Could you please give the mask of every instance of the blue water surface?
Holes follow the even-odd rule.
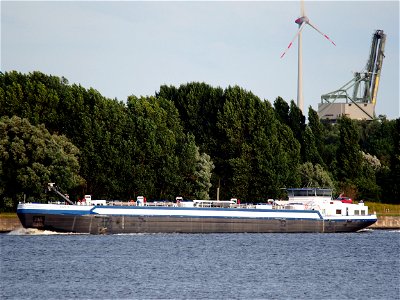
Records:
[[[356,233],[324,234],[164,234],[96,235],[54,234],[50,232],[20,230],[9,234],[1,234],[0,299],[7,299],[400,299],[400,232],[372,230]]]

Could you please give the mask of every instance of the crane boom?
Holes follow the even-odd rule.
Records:
[[[73,205],[74,203],[68,198],[58,190],[57,186],[53,183],[48,183],[48,190],[51,191],[55,192],[58,195],[65,200],[68,204]]]
[[[319,117],[334,120],[342,115],[346,115],[351,118],[366,119],[373,119],[375,112],[375,108],[380,80],[383,58],[385,57],[384,52],[386,40],[386,35],[383,30],[377,30],[373,33],[370,54],[365,69],[361,72],[355,72],[353,79],[339,89],[321,96],[321,102],[318,108]],[[344,100],[346,102],[334,103],[337,101]]]
[[[372,44],[369,65],[370,69],[368,70],[372,76],[371,83],[370,82],[371,87],[370,91],[372,96],[371,103],[376,104],[376,98],[378,89],[383,59],[384,57],[384,51],[386,39],[386,34],[384,34],[383,30],[377,30],[373,36],[373,40]]]

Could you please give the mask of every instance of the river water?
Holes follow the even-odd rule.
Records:
[[[58,234],[28,230],[21,230],[0,235],[1,254],[0,299],[218,299],[400,299],[400,231],[367,230],[357,233],[325,234],[141,234],[96,236],[92,235]]]

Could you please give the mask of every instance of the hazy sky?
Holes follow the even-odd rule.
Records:
[[[300,15],[300,1],[200,1],[157,2],[141,1],[70,1],[66,2],[54,1],[1,1],[1,71],[16,70],[25,73],[37,70],[47,74],[66,77],[70,83],[78,83],[86,88],[93,87],[106,97],[124,100],[130,95],[154,95],[162,84],[178,86],[193,81],[206,83],[224,88],[237,85],[272,103],[279,95],[288,102],[297,98],[297,40],[283,60],[280,56],[296,32],[298,26],[293,22]],[[303,34],[304,108],[311,106],[316,110],[322,94],[335,90],[353,78],[353,72],[363,71],[369,55],[372,36],[376,29],[382,29],[387,35],[387,40],[376,109],[376,115],[384,114],[392,119],[400,116],[399,90],[399,1],[305,1],[306,14],[313,23],[336,43],[336,48],[310,27],[305,27]]]

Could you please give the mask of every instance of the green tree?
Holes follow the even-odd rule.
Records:
[[[253,154],[251,145],[258,121],[256,115],[260,100],[250,93],[236,86],[227,88],[224,92],[225,101],[223,109],[219,115],[218,128],[222,134],[221,143],[221,159],[224,165],[220,170],[220,175],[222,186],[221,192],[222,198],[238,197],[243,199],[249,197],[250,184],[251,180]]]
[[[31,125],[28,120],[15,116],[11,118],[5,117],[0,118],[0,196],[2,200],[1,204],[4,208],[4,198],[9,197],[13,199],[14,206],[17,206],[18,195],[25,194],[29,197],[40,197],[34,201],[38,201],[43,195],[43,190],[49,182],[56,182],[66,190],[71,190],[83,184],[84,182],[83,178],[79,176],[78,148],[71,143],[65,136],[51,135],[43,125],[37,126]]]
[[[306,125],[306,127],[302,135],[303,135],[303,161],[308,162],[312,162],[310,163],[315,164],[324,165],[324,163],[321,157],[317,148],[316,141],[315,137],[310,127]]]
[[[38,127],[44,124],[50,135],[65,135],[67,139],[79,148],[79,175],[86,180],[86,186],[79,192],[92,193],[94,197],[119,198],[133,197],[140,193],[153,198],[173,198],[178,195],[191,199],[214,192],[209,186],[221,186],[220,198],[239,197],[246,201],[262,201],[269,197],[278,197],[282,187],[295,187],[309,182],[298,172],[299,164],[311,163],[314,172],[319,172],[319,166],[341,184],[340,187],[366,199],[398,201],[399,129],[395,120],[387,120],[384,116],[370,122],[344,120],[336,124],[320,123],[317,113],[311,107],[308,112],[308,126],[302,113],[292,100],[290,106],[280,96],[274,101],[274,109],[268,101],[262,101],[252,93],[239,87],[215,88],[203,83],[192,82],[178,86],[161,86],[155,97],[131,97],[126,103],[104,97],[92,87],[88,89],[76,84],[69,85],[67,79],[36,72],[25,74],[13,71],[0,74],[0,116],[27,118],[31,125]],[[369,157],[376,157],[382,166],[375,169],[371,163]],[[17,139],[12,146],[24,150]],[[41,167],[35,164],[36,171],[40,173]],[[213,171],[209,171],[212,164],[216,165]],[[362,159],[361,151],[366,153]]]
[[[212,185],[211,182],[212,170],[214,169],[214,165],[211,158],[208,154],[199,152],[199,147],[196,147],[196,169],[194,173],[195,184],[194,187],[194,195],[197,199],[201,199],[206,200],[210,199],[209,192]]]
[[[371,121],[361,121],[357,122],[358,127],[360,132],[360,146],[363,151],[370,154],[376,156],[380,160],[383,165],[388,166],[390,165],[390,158],[394,150],[394,142],[393,138],[395,129],[395,120],[387,120],[385,117],[380,119],[375,119]]]
[[[151,198],[163,198],[172,199],[178,194],[184,196],[193,195],[193,187],[191,184],[187,185],[183,182],[195,174],[196,165],[195,152],[196,154],[194,139],[186,136],[181,125],[178,112],[171,101],[162,98],[146,97],[137,98],[131,95],[128,99],[128,105],[129,113],[132,117],[135,140],[135,145],[131,154],[134,159],[132,168],[135,184],[137,191]]]
[[[290,104],[289,119],[289,126],[293,132],[294,137],[297,139],[300,144],[301,148],[301,153],[302,161],[304,162],[306,161],[305,156],[305,150],[304,143],[303,134],[305,130],[306,126],[305,122],[305,118],[302,112],[292,100]]]
[[[291,131],[287,126],[278,121],[276,114],[269,102],[261,100],[250,92],[245,91],[239,87],[231,87],[225,90],[225,98],[224,107],[219,117],[218,127],[221,133],[222,159],[225,163],[220,174],[223,189],[228,190],[228,194],[221,193],[227,198],[236,197],[253,202],[264,201],[271,197],[277,197],[283,187],[296,181],[296,175],[292,176],[293,168],[297,169],[299,150],[299,143],[295,140]]]
[[[322,159],[325,155],[327,151],[326,150],[326,146],[324,142],[324,138],[325,132],[323,124],[321,123],[317,112],[310,107],[309,106],[308,117],[308,125],[310,128],[314,137],[315,143],[318,153],[321,159],[319,163],[326,168],[326,165],[323,159]]]
[[[391,164],[389,176],[391,185],[390,186],[390,192],[385,199],[391,203],[395,203],[400,204],[400,118],[395,120],[395,127],[393,133],[394,149],[393,153],[391,157]]]
[[[340,143],[337,152],[337,176],[341,190],[355,198],[356,194],[358,193],[356,183],[362,173],[362,158],[359,143],[359,137],[357,128],[354,121],[346,117],[342,117],[339,121]]]
[[[355,182],[357,186],[358,198],[370,201],[380,201],[381,190],[377,183],[376,178],[376,174],[381,170],[382,166],[378,158],[369,154],[361,152],[362,156],[361,166],[361,170],[360,174]]]
[[[306,163],[299,165],[299,172],[301,180],[301,185],[309,187],[318,187],[333,188],[335,187],[334,182],[329,173],[329,172],[325,171],[322,166],[318,164],[314,165],[310,162],[306,162]]]
[[[321,144],[323,144],[322,149],[323,147],[323,152],[320,154],[324,161],[324,165],[326,166],[328,171],[336,177],[337,175],[337,151],[340,144],[340,139],[339,126],[336,124],[323,123],[324,131]]]
[[[223,89],[219,87],[215,88],[205,83],[192,82],[180,85],[179,88],[164,85],[160,87],[160,90],[156,97],[171,100],[178,110],[181,120],[186,132],[193,134],[200,149],[200,151],[213,154],[218,151],[219,143],[218,131],[215,130],[217,122],[218,114],[221,110],[223,106]]]
[[[290,125],[289,114],[289,106],[287,102],[280,97],[277,97],[275,101],[274,102],[274,109],[276,114],[279,121],[289,126]]]

